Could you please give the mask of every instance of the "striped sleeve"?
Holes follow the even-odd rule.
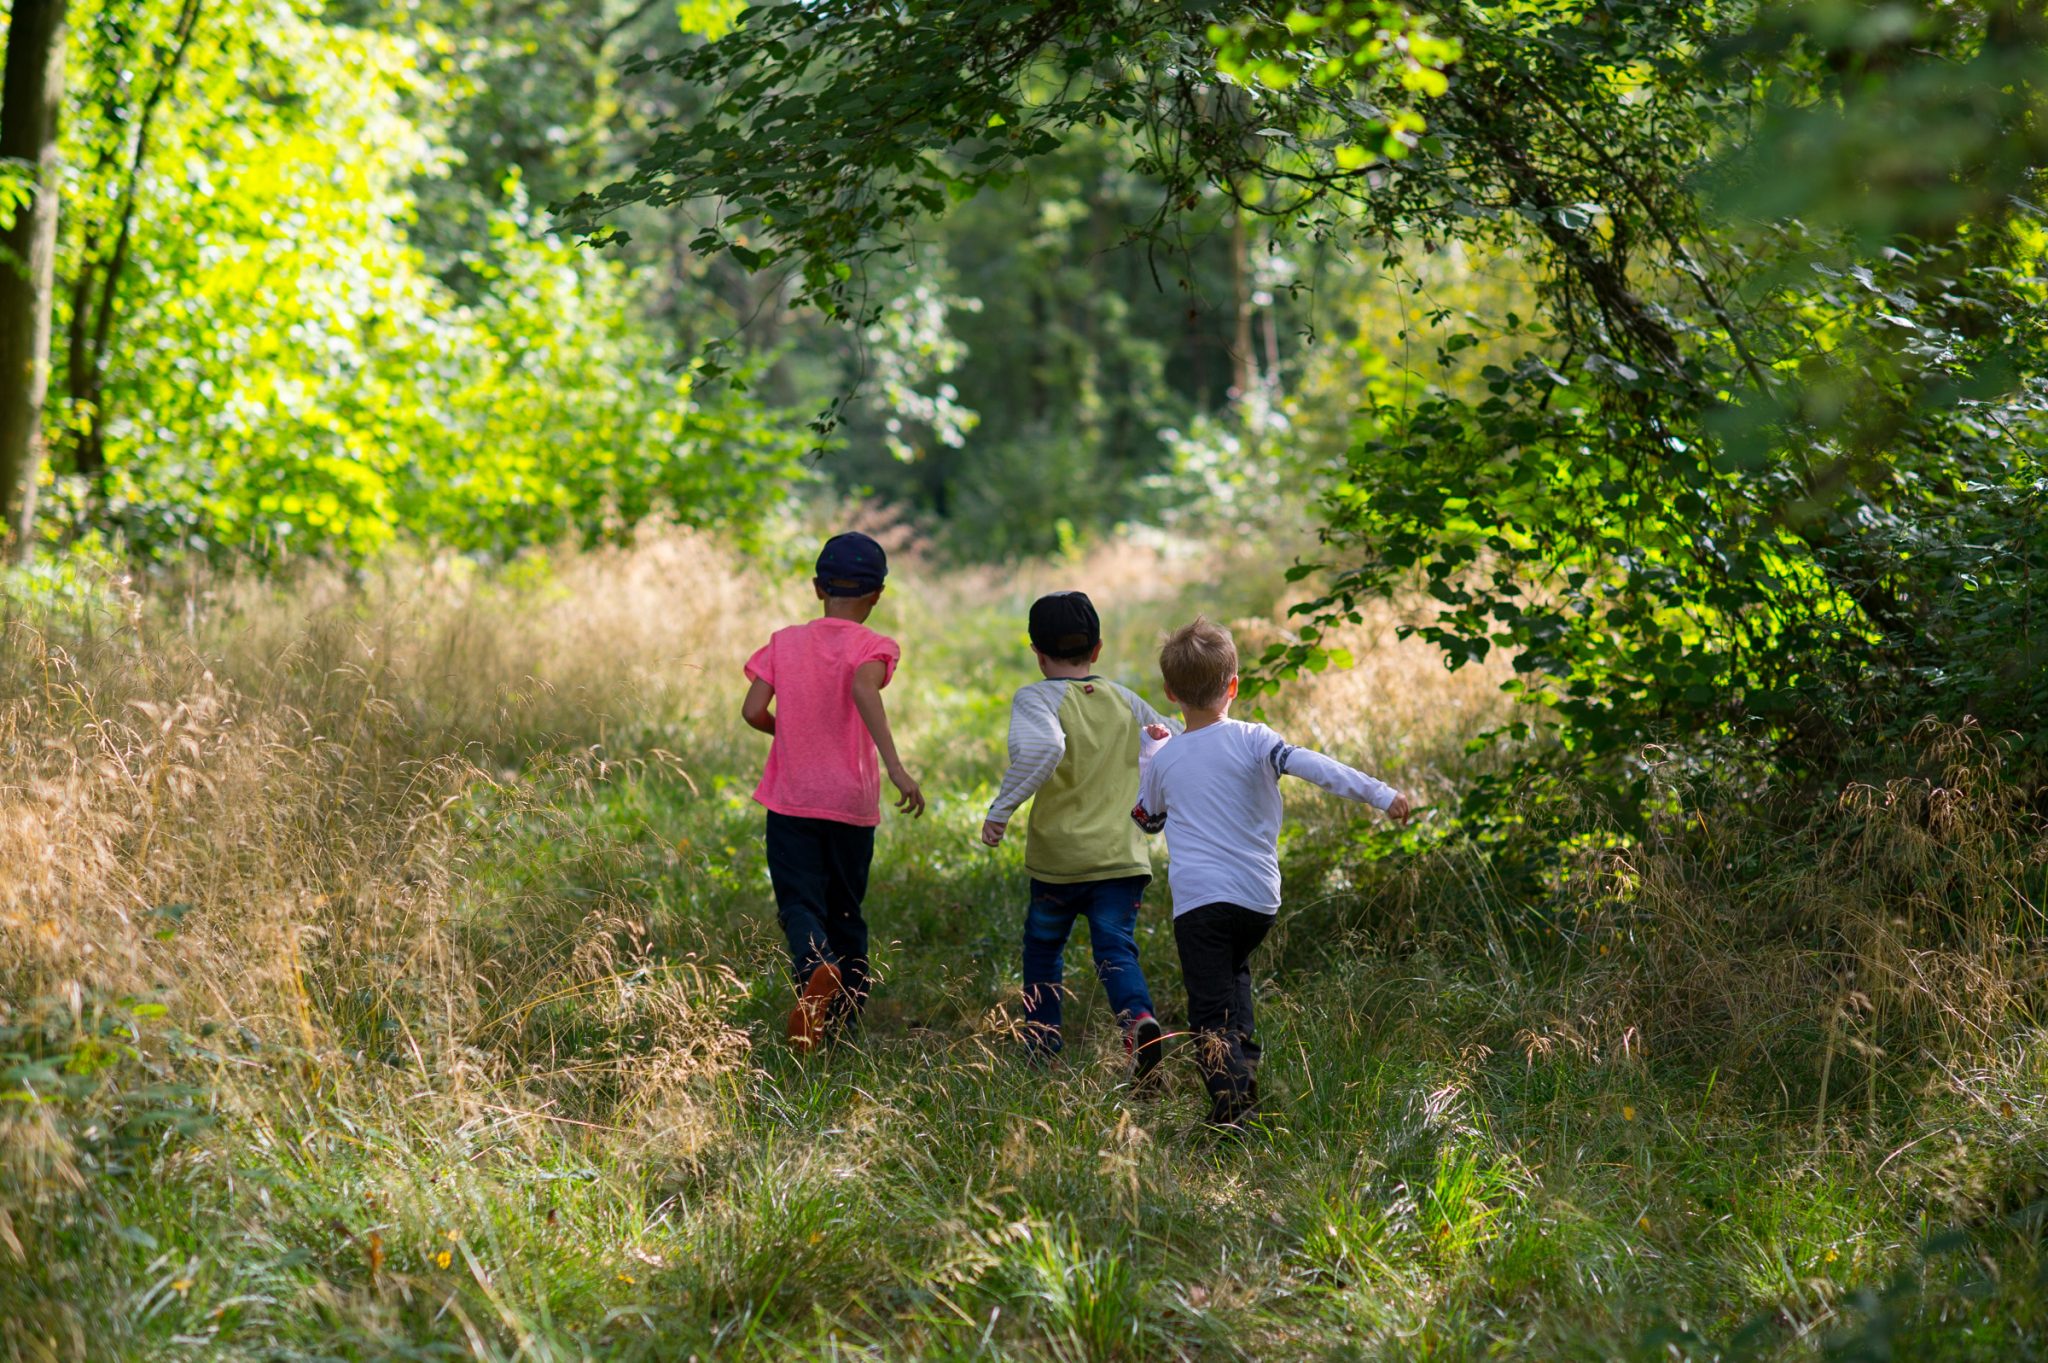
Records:
[[[1269,730],[1264,734],[1271,744],[1266,757],[1276,777],[1290,775],[1303,779],[1345,799],[1366,803],[1384,811],[1399,794],[1394,788],[1368,775],[1313,750],[1292,745]]]
[[[1009,764],[987,819],[990,823],[1007,824],[1017,809],[1051,777],[1065,754],[1065,734],[1058,721],[1058,711],[1065,694],[1064,682],[1038,682],[1022,688],[1013,700],[1008,736]]]

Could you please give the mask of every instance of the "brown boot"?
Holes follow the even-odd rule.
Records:
[[[806,982],[800,998],[788,1017],[787,1036],[790,1044],[799,1054],[806,1054],[814,1050],[824,1033],[830,1006],[842,991],[842,981],[838,966],[826,961],[815,968]]]

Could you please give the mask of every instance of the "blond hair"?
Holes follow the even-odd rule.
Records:
[[[1230,631],[1199,615],[1193,622],[1168,636],[1161,649],[1158,661],[1166,687],[1178,703],[1201,710],[1220,705],[1227,698],[1229,681],[1238,673],[1238,655]]]

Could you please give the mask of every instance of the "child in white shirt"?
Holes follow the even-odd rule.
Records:
[[[1283,810],[1277,782],[1282,774],[1301,777],[1347,799],[1365,802],[1405,822],[1410,804],[1396,789],[1323,755],[1288,743],[1270,728],[1228,718],[1238,687],[1236,646],[1228,630],[1200,618],[1167,639],[1159,657],[1167,698],[1181,707],[1187,732],[1147,749],[1135,818],[1148,833],[1167,831],[1175,934],[1201,1070],[1212,1101],[1208,1122],[1227,1131],[1240,1131],[1257,1098],[1256,1070],[1261,1051],[1253,1036],[1250,955],[1271,928],[1281,902],[1278,840]]]

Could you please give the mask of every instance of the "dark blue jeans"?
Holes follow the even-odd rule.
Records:
[[[834,1016],[846,1018],[858,1013],[869,992],[868,933],[862,910],[873,852],[875,829],[818,819],[795,817],[769,811],[766,817],[766,860],[794,974],[801,988],[818,965],[829,960],[839,968],[844,993],[834,1002]]]
[[[1060,1050],[1065,946],[1077,917],[1087,917],[1096,969],[1112,1009],[1123,1024],[1153,1013],[1153,1005],[1138,959],[1134,935],[1139,905],[1150,876],[1061,884],[1033,880],[1023,936],[1023,967],[1027,1037],[1034,1046],[1053,1052]]]

